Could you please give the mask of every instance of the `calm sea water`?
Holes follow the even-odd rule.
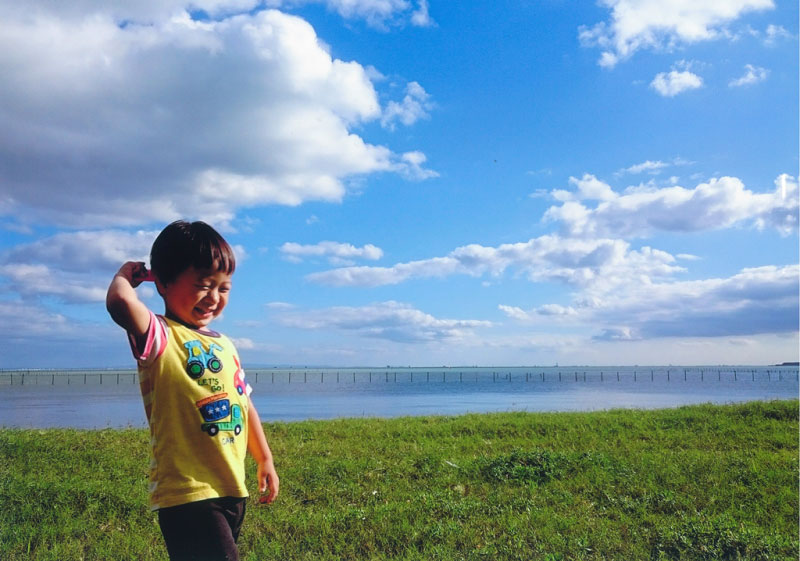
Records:
[[[387,417],[517,411],[586,411],[619,408],[661,408],[700,403],[731,403],[758,400],[798,398],[798,367],[624,367],[486,368],[272,369],[248,370],[247,380],[253,387],[253,399],[263,421],[291,421],[348,417]],[[0,372],[0,426],[24,428],[72,427],[85,429],[133,427],[145,427],[146,423],[135,373],[130,371],[40,372]]]

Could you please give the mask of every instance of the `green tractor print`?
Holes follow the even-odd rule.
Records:
[[[198,379],[203,375],[206,369],[213,373],[217,373],[221,371],[223,367],[222,361],[215,355],[215,351],[221,351],[224,349],[215,343],[211,343],[207,352],[203,347],[202,343],[197,340],[185,342],[184,346],[189,352],[186,367],[187,374],[193,379]]]

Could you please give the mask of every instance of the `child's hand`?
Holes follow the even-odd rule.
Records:
[[[122,265],[110,283],[106,297],[106,307],[113,320],[130,334],[138,338],[143,338],[148,332],[150,324],[150,311],[139,299],[135,289],[143,281],[147,271],[144,263],[129,261]]]
[[[137,262],[129,261],[122,265],[116,275],[122,277],[129,281],[132,287],[136,287],[143,282],[152,279],[152,274],[148,271],[144,262]]]
[[[258,464],[257,478],[259,483],[259,491],[262,495],[258,501],[262,504],[268,504],[273,502],[277,496],[279,491],[279,479],[273,463],[270,459]],[[268,490],[270,492],[266,495],[263,494]]]

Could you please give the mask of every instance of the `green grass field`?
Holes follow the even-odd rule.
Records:
[[[244,560],[501,560],[700,559],[797,560],[800,552],[798,537],[798,401],[719,406],[704,405],[654,411],[619,410],[587,413],[518,413],[389,419],[353,419],[265,424],[281,479],[281,494],[275,504],[262,507],[251,497],[239,547]],[[147,511],[146,474],[149,461],[146,430],[4,430],[0,434],[0,560],[164,560],[166,555],[154,514]],[[253,465],[248,463],[251,488],[254,483]]]

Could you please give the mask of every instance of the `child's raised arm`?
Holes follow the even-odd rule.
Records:
[[[108,289],[106,301],[106,307],[112,319],[119,325],[138,340],[147,334],[150,322],[150,311],[138,298],[135,289],[146,277],[147,271],[143,262],[126,262],[115,275]]]

